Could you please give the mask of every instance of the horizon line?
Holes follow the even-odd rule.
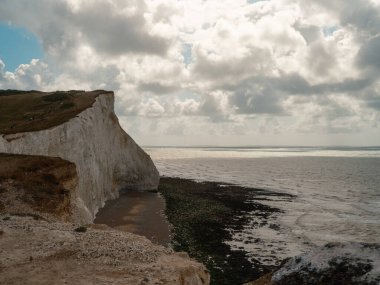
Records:
[[[161,147],[168,148],[380,148],[380,145],[141,145],[142,147],[147,148],[157,148]]]

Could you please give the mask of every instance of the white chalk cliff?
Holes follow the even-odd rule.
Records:
[[[125,188],[133,188],[141,190],[149,190],[158,188],[159,174],[151,159],[122,129],[114,112],[114,96],[112,92],[105,92],[98,95],[92,107],[86,109],[65,123],[44,130],[11,134],[0,134],[0,152],[15,154],[42,155],[62,158],[75,164],[79,179],[77,189],[73,194],[72,201],[73,220],[77,222],[86,223],[92,222],[99,208],[103,206],[106,200],[116,198],[120,189]]]
[[[110,228],[105,225],[91,224],[97,211],[109,199],[116,198],[121,188],[132,188],[142,190],[157,189],[160,176],[149,156],[122,130],[114,113],[114,97],[112,92],[100,91],[87,92],[77,91],[45,93],[34,91],[0,90],[0,271],[0,284],[114,284],[133,285],[137,284],[198,285],[209,285],[210,275],[206,268],[183,253],[175,253],[172,249],[154,244],[144,237]]]

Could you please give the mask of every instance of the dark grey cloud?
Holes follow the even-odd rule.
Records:
[[[219,98],[217,97],[206,95],[203,100],[200,107],[200,112],[207,115],[216,114],[221,113],[221,106]]]
[[[374,80],[370,79],[347,79],[334,83],[325,83],[312,85],[304,78],[298,74],[294,73],[290,74],[283,74],[278,77],[268,77],[258,76],[249,78],[234,84],[224,84],[218,88],[230,92],[229,101],[232,107],[236,108],[236,113],[241,114],[269,114],[278,116],[289,115],[283,106],[283,102],[291,96],[296,96],[302,98],[308,98],[305,102],[312,101],[319,105],[328,104],[332,104],[335,106],[329,114],[324,113],[324,116],[330,116],[335,113],[337,117],[352,114],[344,108],[340,110],[338,105],[326,97],[332,94],[344,94],[366,102],[373,98],[367,98],[364,94],[369,91]],[[208,113],[212,113],[212,109],[210,109]]]
[[[362,92],[361,95],[361,99],[365,102],[366,106],[374,110],[379,111],[380,111],[380,93],[374,88],[368,88]]]
[[[178,86],[170,85],[166,85],[159,82],[141,82],[138,87],[138,91],[139,90],[143,92],[148,92],[159,95],[165,95],[170,94],[178,90],[179,87]]]
[[[116,66],[112,65],[108,65],[103,67],[97,68],[96,72],[92,73],[86,73],[78,72],[77,76],[75,77],[80,78],[82,79],[80,80],[86,81],[91,83],[91,89],[98,89],[115,90],[119,90],[120,88],[120,83],[117,79],[118,74],[119,76],[120,71]]]
[[[197,49],[193,49],[195,61],[195,63],[192,67],[192,71],[195,76],[201,78],[202,80],[206,79],[217,80],[217,81],[230,80],[235,81],[242,77],[251,75],[253,73],[257,73],[265,69],[272,64],[272,58],[269,50],[255,47],[251,47],[248,53],[243,57],[231,58],[227,59],[223,58],[214,59],[206,55],[201,51]]]
[[[364,32],[367,34],[369,33],[375,35],[379,33],[380,25],[380,9],[374,5],[371,1],[367,0],[347,0],[343,1],[340,1],[342,6],[340,14],[341,25],[351,25]]]
[[[84,37],[96,50],[112,55],[121,55],[129,52],[154,54],[163,55],[165,54],[170,44],[169,40],[156,36],[150,35],[146,27],[144,16],[144,9],[141,9],[138,13],[128,16],[124,14],[119,14],[117,10],[107,2],[100,2],[96,1],[95,3],[90,2],[78,13],[71,14],[71,17],[76,28],[81,32]]]
[[[231,111],[227,105],[227,97],[221,92],[214,94],[205,94],[201,103],[197,111],[198,116],[199,115],[208,117],[211,122],[217,123],[221,123],[230,121],[230,115],[231,115],[230,111]]]
[[[316,92],[311,90],[313,89],[313,88],[307,80],[298,74],[294,73],[290,73],[292,74],[284,74],[279,77],[275,78],[271,77],[262,78],[261,80],[267,84],[269,84],[275,88],[275,89],[283,92],[290,95],[305,95]]]
[[[311,84],[302,76],[296,73],[291,73],[289,74],[282,74],[277,77],[255,76],[233,84],[224,84],[220,86],[221,89],[225,89],[231,91],[235,91],[241,88],[244,90],[255,90],[252,94],[258,94],[258,92],[257,90],[263,90],[260,94],[265,93],[280,93],[284,95],[296,95],[300,96],[329,94],[334,93],[343,93],[347,94],[361,91],[369,87],[373,82],[372,78],[357,79],[353,78],[345,79],[339,82],[331,83]]]
[[[310,84],[305,78],[295,72],[290,74],[282,74],[278,77],[256,77],[246,80],[243,84],[258,84],[274,92],[283,94],[288,95],[299,95],[301,96],[326,93],[330,89],[334,89],[334,86],[325,86],[324,84],[314,85]]]
[[[317,97],[317,95],[315,99],[314,97],[314,102],[318,104],[322,109],[322,113],[315,115],[315,117],[321,117],[326,118],[329,120],[333,120],[337,118],[352,117],[350,116],[354,115],[353,111],[345,106],[342,105],[328,97]]]
[[[369,67],[374,69],[378,71],[380,71],[380,36],[376,36],[365,43],[361,47],[357,57],[359,66],[364,67]]]
[[[346,126],[335,126],[332,122],[328,123],[326,128],[326,132],[330,134],[349,134],[360,133],[361,129],[362,131],[361,127],[356,125],[350,124]]]
[[[308,82],[308,88],[303,88],[306,86],[302,85],[304,92],[296,93],[293,95],[313,95],[311,94],[320,95],[328,95],[332,93],[337,93],[350,95],[354,95],[366,89],[371,86],[373,82],[372,78],[350,78],[339,81],[341,82],[325,83],[310,85]]]
[[[377,98],[372,98],[367,100],[366,103],[367,101],[367,106],[376,110],[380,111],[380,96]]]
[[[286,113],[281,105],[281,101],[285,98],[279,95],[279,93],[274,86],[267,82],[268,84],[256,79],[251,79],[253,80],[248,80],[233,91],[233,95],[229,99],[231,105],[237,108],[236,112],[240,114],[262,114],[283,115]]]
[[[233,95],[230,100],[231,103],[238,108],[236,113],[243,114],[263,114],[282,115],[286,113],[280,104],[281,98],[273,93],[269,93],[253,94],[251,89],[244,92],[238,92]]]
[[[380,69],[380,38],[379,34],[380,28],[380,8],[368,0],[350,0],[341,2],[340,19],[342,25],[354,28],[356,31],[356,36],[360,49],[357,56],[358,67],[365,69],[369,68],[372,69],[372,73],[367,73],[367,77],[376,77],[374,80],[378,77]]]
[[[328,74],[329,74],[330,69],[331,71],[336,64],[336,62],[335,53],[333,52],[321,43],[317,42],[310,45],[308,58],[307,61],[308,67],[309,65],[309,70],[313,71],[316,75],[320,76],[324,76]]]
[[[378,34],[380,26],[380,10],[378,6],[377,6],[369,0],[336,0],[332,1],[328,0],[310,0],[318,5],[325,7],[333,13],[338,15],[340,22],[341,26],[350,26],[359,30],[366,34],[370,34],[374,35]],[[304,6],[308,5],[305,0]]]
[[[320,27],[312,25],[303,25],[298,22],[294,25],[294,27],[295,29],[300,32],[303,37],[308,44],[309,44],[317,40],[321,37],[321,32]]]

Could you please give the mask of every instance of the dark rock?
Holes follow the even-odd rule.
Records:
[[[380,244],[352,243],[343,244],[341,243],[330,243],[322,247],[317,248],[308,253],[292,258],[283,263],[280,269],[273,274],[272,281],[274,285],[295,285],[299,284],[318,285],[335,285],[339,284],[350,285],[376,285],[380,284]]]
[[[79,226],[81,227],[77,227],[77,228],[73,230],[76,232],[78,232],[83,233],[87,231],[87,228],[83,226]]]

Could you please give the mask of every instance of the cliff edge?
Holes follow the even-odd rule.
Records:
[[[125,188],[132,188],[142,190],[157,189],[159,181],[159,174],[151,159],[122,129],[114,112],[114,92],[102,91],[85,92],[81,91],[57,92],[47,93],[35,91],[15,91],[9,90],[0,92],[0,153],[38,155],[61,158],[75,164],[78,175],[77,191],[73,191],[71,219],[76,222],[87,223],[92,222],[99,208],[103,206],[106,200],[116,198],[120,189]]]
[[[145,190],[157,189],[160,176],[149,156],[122,130],[114,113],[114,96],[112,92],[100,91],[89,92],[77,91],[46,93],[35,91],[28,92],[7,90],[0,92],[0,284],[115,284],[146,285],[151,284],[180,285],[209,285],[210,275],[203,265],[191,259],[184,253],[176,253],[171,249],[154,244],[144,237],[112,229],[104,225],[92,225],[93,217],[107,199],[116,198],[121,188]]]

